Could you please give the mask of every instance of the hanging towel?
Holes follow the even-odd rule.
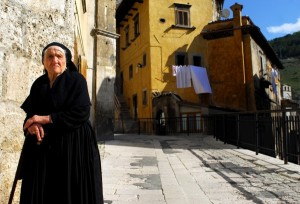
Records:
[[[192,86],[191,79],[191,74],[190,67],[188,66],[177,66],[176,71],[176,82],[177,88],[187,88]]]
[[[212,93],[211,87],[209,82],[207,73],[206,68],[191,65],[189,66],[190,68],[192,81],[194,88],[194,89],[197,94],[204,93]]]

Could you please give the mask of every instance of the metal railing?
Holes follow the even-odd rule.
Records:
[[[118,126],[115,130],[115,132],[126,133],[149,134],[165,135],[176,134],[186,134],[188,135],[192,133],[201,133],[205,132],[208,126],[204,126],[204,122],[205,118],[199,117],[178,117],[174,118],[165,118],[161,119],[145,118],[139,118],[135,120],[131,119],[123,119],[115,120],[115,124],[123,124]]]
[[[286,109],[284,110],[265,111],[253,112],[223,113],[217,114],[188,117],[165,118],[161,119],[147,118],[141,118],[134,120],[118,120],[114,123],[121,123],[122,127],[115,132],[143,134],[170,135],[183,134],[189,135],[192,133],[199,133],[213,135],[216,139],[235,146],[255,151],[257,155],[260,153],[284,160],[284,163],[292,162],[300,165],[300,109]]]
[[[228,143],[241,147],[255,151],[256,154],[260,153],[279,158],[283,160],[285,164],[289,162],[300,164],[300,139],[299,135],[300,131],[299,114],[299,109],[295,110],[264,111],[253,113],[234,113],[222,114],[210,116],[214,123],[213,134],[216,138]]]

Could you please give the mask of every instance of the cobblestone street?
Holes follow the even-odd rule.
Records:
[[[260,154],[255,156],[255,152],[243,149],[238,149],[234,146],[215,140],[212,136],[200,135],[184,136],[120,135],[115,135],[115,140],[107,141],[100,146],[102,161],[105,203],[118,204],[134,203],[153,204],[168,204],[231,203],[299,203],[300,197],[300,166],[292,163],[286,164],[281,160]]]

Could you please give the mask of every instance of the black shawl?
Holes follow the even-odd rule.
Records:
[[[51,115],[53,123],[44,125],[45,136],[41,144],[37,145],[36,137],[31,135],[27,136],[23,147],[24,157],[20,175],[19,178],[23,178],[21,192],[21,204],[42,204],[59,203],[66,204],[71,203],[88,204],[98,204],[103,203],[101,170],[100,157],[98,150],[96,138],[89,121],[90,109],[91,102],[88,94],[87,85],[85,78],[75,70],[66,69],[55,81],[51,88],[47,74],[42,75],[33,83],[29,95],[21,107],[26,113],[26,119],[36,115]]]

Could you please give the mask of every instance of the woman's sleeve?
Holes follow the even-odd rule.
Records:
[[[79,107],[70,108],[72,109],[66,111],[54,113],[51,114],[51,119],[54,126],[54,127],[65,128],[69,129],[81,127],[80,126],[89,119],[90,113],[90,106],[77,106]]]

